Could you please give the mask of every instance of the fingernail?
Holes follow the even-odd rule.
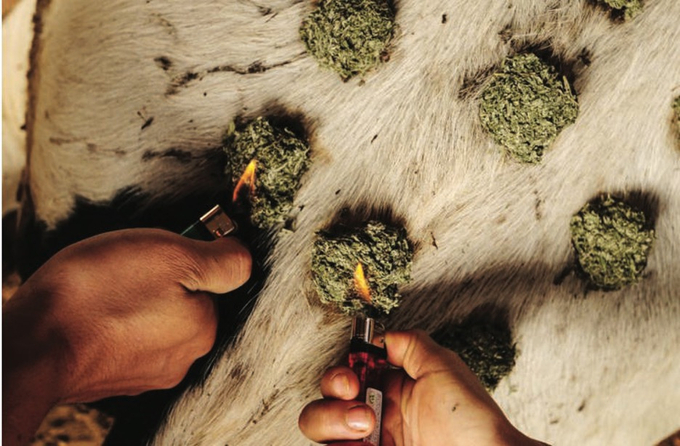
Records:
[[[346,422],[349,427],[354,430],[359,431],[364,431],[368,430],[370,421],[370,416],[368,412],[368,408],[364,406],[356,406],[349,409],[346,414]]]

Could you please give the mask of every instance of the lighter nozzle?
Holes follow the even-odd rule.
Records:
[[[357,315],[353,317],[352,326],[351,337],[352,339],[356,338],[360,339],[367,343],[371,343],[373,339],[375,327],[375,319],[362,315]]]

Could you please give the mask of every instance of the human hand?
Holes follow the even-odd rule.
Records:
[[[538,445],[543,444],[527,437],[513,427],[476,377],[455,353],[437,344],[423,331],[388,332],[385,337],[389,363],[404,369],[389,371],[384,388],[381,446],[426,445],[430,446],[443,445]],[[372,432],[376,421],[372,409],[364,403],[354,401],[359,391],[358,377],[348,367],[333,367],[325,373],[321,382],[321,391],[324,398],[308,404],[303,410],[299,419],[300,430],[310,439],[317,442],[360,440]],[[339,442],[337,446],[362,445],[360,441]]]
[[[246,248],[233,237],[207,242],[196,241],[166,231],[151,229],[133,229],[102,234],[65,248],[43,265],[3,307],[3,381],[5,425],[23,425],[25,419],[42,418],[36,412],[45,412],[56,403],[92,401],[115,395],[134,395],[148,390],[174,387],[180,382],[193,362],[211,349],[216,336],[217,314],[211,293],[226,293],[245,283],[250,276],[251,258]],[[19,428],[25,434],[31,435],[35,429]],[[29,408],[35,415],[26,414]]]

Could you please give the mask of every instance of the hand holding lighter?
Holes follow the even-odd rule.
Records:
[[[374,410],[376,421],[375,428],[371,434],[362,440],[363,442],[374,446],[380,446],[380,441],[382,414],[382,386],[383,372],[387,367],[387,350],[372,343],[375,330],[375,319],[358,314],[353,318],[349,358],[349,366],[355,373],[359,379],[360,389],[357,400],[365,403]]]

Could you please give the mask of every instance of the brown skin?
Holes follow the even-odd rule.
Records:
[[[233,237],[209,242],[194,241],[166,231],[150,229],[134,229],[108,233],[85,240],[59,252],[32,275],[3,308],[3,445],[26,445],[51,406],[61,403],[92,401],[115,395],[134,395],[153,389],[172,388],[180,382],[193,362],[211,349],[216,337],[217,315],[212,294],[229,292],[246,282],[250,274],[251,258],[247,249]]]
[[[389,363],[403,369],[392,371],[386,379],[383,404],[382,446],[407,446],[426,445],[430,446],[485,445],[531,446],[544,444],[527,437],[513,427],[476,377],[455,353],[438,345],[423,331],[388,332],[385,337]],[[324,374],[321,384],[323,399],[312,402],[303,409],[299,419],[300,430],[311,440],[341,446],[360,446],[366,443],[356,442],[368,435],[375,425],[375,416],[368,406],[353,400],[359,393],[359,382],[352,370],[346,367],[333,367]]]

